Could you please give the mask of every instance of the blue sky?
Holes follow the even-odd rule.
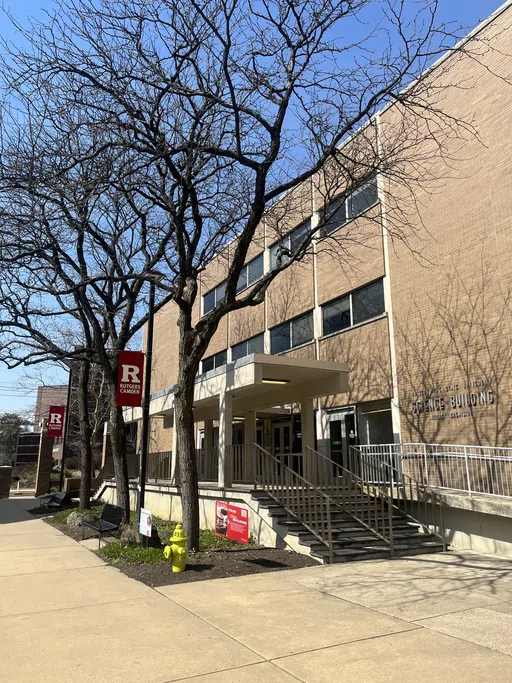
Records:
[[[499,0],[440,0],[440,4],[438,17],[440,22],[453,21],[469,30],[499,7],[503,3]],[[27,409],[35,404],[35,392],[29,393],[25,390],[21,390],[18,385],[21,378],[28,370],[21,369],[15,370],[8,370],[0,365],[0,412],[23,410]],[[51,10],[53,6],[52,0],[22,0],[16,3],[12,3],[4,0],[3,5],[21,24],[26,24],[29,16],[41,19],[45,10]],[[64,371],[48,368],[47,373],[48,383],[62,382],[67,383],[67,375]],[[17,42],[17,37],[3,16],[0,20],[0,29],[3,37]],[[33,373],[35,369],[29,369],[28,372]],[[34,380],[33,387],[38,384]]]

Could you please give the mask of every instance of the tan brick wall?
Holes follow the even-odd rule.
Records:
[[[382,243],[382,230],[380,216],[380,208],[376,206],[368,211],[365,215],[346,224],[326,240],[319,243],[317,251],[317,273],[318,301],[320,305],[330,300],[353,290],[371,281],[384,276],[384,263]]]
[[[362,325],[324,339],[319,342],[319,355],[321,360],[349,363],[349,392],[345,394],[330,396],[322,403],[324,407],[329,408],[388,398],[392,395],[388,322],[386,318]]]
[[[512,359],[511,344],[512,234],[510,220],[512,213],[512,141],[508,133],[511,111],[511,86],[493,75],[510,71],[510,59],[503,56],[512,54],[512,12],[508,11],[482,38],[493,36],[493,50],[481,48],[480,61],[464,58],[456,59],[436,76],[439,87],[464,81],[470,88],[445,88],[442,92],[442,108],[458,120],[472,121],[479,137],[467,133],[463,144],[460,139],[446,140],[442,159],[435,153],[424,168],[426,176],[437,177],[435,192],[431,182],[414,186],[415,204],[406,201],[403,191],[393,185],[388,186],[390,202],[405,208],[408,244],[395,239],[390,262],[392,298],[396,330],[399,392],[402,415],[403,440],[512,446]],[[477,405],[471,409],[451,408],[450,397],[475,392],[472,382],[482,382],[496,397],[492,405]],[[446,408],[413,415],[411,402],[425,398],[442,398]],[[412,392],[428,392],[418,396]]]

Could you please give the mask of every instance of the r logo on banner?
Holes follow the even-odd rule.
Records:
[[[121,351],[119,356],[118,383],[116,399],[116,405],[126,407],[140,407],[142,402],[144,366],[144,355],[142,352],[126,351]]]

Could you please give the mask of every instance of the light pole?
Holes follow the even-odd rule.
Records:
[[[72,386],[72,366],[70,365],[69,369],[68,388],[65,412],[65,421],[64,436],[62,445],[61,466],[59,485],[59,491],[62,492],[64,483],[65,460],[67,453],[67,445],[69,428],[70,418],[70,402]]]
[[[148,316],[147,329],[146,352],[144,376],[144,389],[142,405],[141,446],[140,471],[139,474],[139,494],[138,519],[140,524],[141,509],[144,507],[145,497],[147,459],[149,442],[150,396],[152,361],[155,293],[156,285],[164,276],[159,273],[148,273],[144,276],[150,283]]]

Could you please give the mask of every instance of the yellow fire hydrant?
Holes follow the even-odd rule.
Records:
[[[185,571],[187,555],[186,544],[187,538],[184,534],[184,531],[181,523],[178,523],[175,528],[172,536],[169,540],[171,545],[166,546],[164,549],[164,557],[167,559],[171,559],[172,567],[172,572],[180,572]]]

